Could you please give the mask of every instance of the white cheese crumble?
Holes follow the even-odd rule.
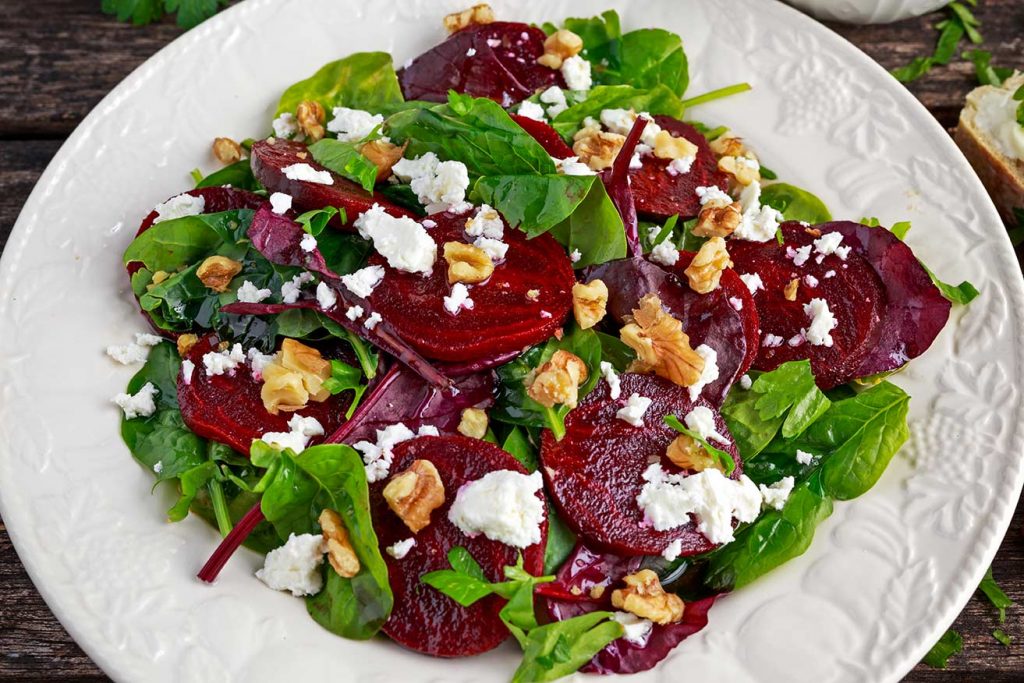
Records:
[[[780,336],[769,333],[764,336],[762,343],[762,346],[766,348],[776,348],[785,343],[785,339]]]
[[[796,454],[796,459],[799,464],[804,465],[809,465],[813,460],[815,456],[812,454],[802,450],[797,449]]]
[[[566,100],[564,92],[557,86],[551,86],[540,94],[539,98],[542,103],[550,105],[547,109],[547,114],[553,119],[568,108],[568,104]]]
[[[743,301],[738,297],[730,297],[728,300],[731,306],[738,312],[743,311]]]
[[[190,385],[195,368],[195,364],[190,360],[182,360],[181,371],[183,380],[186,386]]]
[[[347,309],[345,314],[347,319],[351,321],[354,321],[363,316],[364,310],[361,306],[355,305]]]
[[[477,52],[475,48],[470,47],[465,53],[467,57],[471,57],[476,56]]]
[[[363,298],[369,297],[378,284],[381,282],[385,274],[384,267],[379,266],[368,266],[358,270],[341,278],[343,284],[353,295]]]
[[[444,308],[453,315],[457,315],[461,309],[472,309],[474,306],[474,301],[469,295],[469,291],[465,284],[460,282],[453,285],[450,296],[443,296],[443,302]]]
[[[804,281],[805,285],[811,288],[817,287],[820,281],[814,276],[809,274],[804,276]]]
[[[201,215],[205,210],[205,199],[200,196],[195,196],[184,193],[171,198],[155,207],[157,215],[153,222],[154,224],[169,220],[190,216]]]
[[[807,245],[795,249],[791,246],[787,246],[786,251],[786,257],[794,262],[792,263],[798,267],[802,267],[809,260],[811,251],[811,245]]]
[[[309,272],[304,272],[294,277],[289,281],[283,283],[281,289],[281,296],[285,304],[293,304],[297,302],[301,294],[301,289],[303,285],[307,284],[313,280],[313,276]]]
[[[162,461],[157,461],[152,468],[157,475],[161,474],[164,468]]]
[[[376,127],[383,125],[383,116],[379,114],[372,114],[367,111],[342,107],[335,107],[332,113],[333,117],[326,127],[329,132],[336,133],[338,139],[344,142],[359,142],[371,134]]]
[[[717,186],[707,186],[697,187],[695,191],[700,201],[702,207],[712,203],[719,204],[729,205],[733,203],[732,197],[727,193]]]
[[[665,169],[672,176],[688,174],[692,169],[693,165],[696,160],[696,155],[690,155],[685,157],[672,160]]]
[[[311,234],[305,233],[300,241],[300,247],[303,252],[311,253],[317,249],[318,243],[315,237]]]
[[[383,319],[380,313],[374,311],[364,322],[364,327],[369,330],[373,330]]]
[[[764,506],[778,510],[782,510],[792,491],[794,486],[794,477],[788,476],[769,486],[759,485],[759,490],[764,500]]]
[[[682,543],[681,539],[676,539],[669,544],[662,552],[662,557],[667,561],[671,562],[678,558],[682,551]]]
[[[294,596],[299,597],[317,594],[323,588],[323,579],[320,569],[326,549],[322,534],[308,534],[296,535],[292,532],[284,545],[269,552],[266,556],[263,567],[256,572],[256,577],[273,590],[289,591]]]
[[[610,362],[604,361],[600,361],[600,370],[603,377],[609,385],[611,399],[616,400],[620,397],[621,391],[621,384],[619,376]]]
[[[254,347],[248,350],[246,354],[250,367],[251,374],[256,381],[261,381],[264,370],[269,363],[274,360],[275,356],[271,354],[264,354],[258,349]]]
[[[487,204],[483,204],[479,208],[474,216],[465,222],[465,230],[468,235],[474,237],[483,237],[500,240],[504,237],[504,224],[498,212]]]
[[[272,294],[271,290],[266,288],[260,289],[250,281],[246,280],[238,289],[236,293],[237,301],[243,303],[259,303],[269,298]]]
[[[811,324],[800,332],[811,345],[831,347],[834,343],[830,332],[837,327],[836,319],[830,310],[826,300],[819,298],[814,298],[802,307]]]
[[[740,379],[740,385],[743,390],[748,390],[752,387],[753,381],[749,374],[744,374]]]
[[[825,234],[814,240],[813,244],[816,253],[822,256],[834,254],[845,261],[848,257],[852,247],[847,246],[841,246],[843,239],[843,235],[838,232],[831,232]]]
[[[319,282],[316,291],[316,297],[319,305],[324,311],[328,311],[334,308],[337,303],[337,294],[330,286],[323,282]]]
[[[687,428],[697,433],[700,437],[706,441],[714,440],[722,444],[728,444],[729,440],[717,431],[714,415],[709,407],[701,406],[697,406],[690,410],[684,418],[684,422]]]
[[[653,248],[650,253],[650,259],[655,263],[666,266],[674,266],[678,261],[679,257],[679,253],[670,239],[665,239]]]
[[[113,402],[123,410],[126,419],[133,419],[139,417],[149,417],[156,411],[155,398],[158,392],[157,388],[148,381],[135,395],[124,393],[119,394],[113,398]]]
[[[570,261],[573,263],[577,263],[582,259],[582,255],[579,249],[574,248],[570,254]]]
[[[311,437],[324,435],[325,431],[320,422],[315,417],[305,417],[295,414],[290,419],[287,424],[290,430],[289,432],[270,432],[262,435],[261,440],[269,445],[284,449],[291,449],[294,453],[298,454],[305,450]]]
[[[701,344],[694,351],[704,359],[704,366],[697,382],[688,387],[689,394],[691,401],[696,401],[705,387],[713,383],[719,379],[719,368],[717,362],[718,355],[716,351],[706,344]]]
[[[159,336],[147,333],[135,333],[135,342],[125,345],[112,345],[107,347],[106,354],[113,360],[123,365],[129,365],[146,361],[151,347],[158,344],[163,340]]]
[[[270,195],[269,199],[271,207],[273,213],[280,215],[284,214],[292,208],[293,199],[292,196],[285,193],[275,192]]]
[[[782,214],[772,207],[760,204],[761,187],[759,183],[755,181],[742,190],[740,200],[742,214],[740,224],[733,233],[733,238],[759,242],[766,242],[774,237],[783,219]]]
[[[467,167],[462,162],[454,161],[440,161],[432,151],[411,160],[403,158],[393,166],[392,173],[404,182],[408,182],[413,192],[417,195],[419,202],[425,206],[428,214],[432,214],[447,211],[462,212],[470,206],[464,201],[469,182]]]
[[[388,554],[395,559],[399,560],[404,559],[409,552],[416,544],[415,538],[412,537],[396,542],[385,549]]]
[[[493,261],[500,261],[505,258],[508,250],[508,245],[500,240],[487,237],[478,237],[474,240],[473,245],[488,254]]]
[[[544,108],[539,104],[532,102],[528,100],[524,100],[520,105],[517,114],[520,116],[538,121],[546,121],[546,116]]]
[[[542,525],[545,515],[545,504],[536,494],[544,487],[541,473],[536,471],[529,475],[508,470],[491,471],[479,479],[463,485],[458,491],[448,514],[449,520],[468,536],[472,537],[482,533],[489,539],[522,549],[540,542]]]
[[[299,134],[299,129],[297,121],[293,113],[286,112],[280,115],[272,121],[272,126],[275,136],[284,139],[290,139],[296,137],[304,137]]]
[[[653,622],[628,612],[616,611],[611,615],[610,619],[617,622],[623,626],[624,634],[622,637],[627,641],[635,645],[642,647],[646,644],[653,629]]]
[[[211,351],[205,354],[202,360],[207,376],[217,376],[232,372],[240,365],[244,363],[246,359],[245,354],[241,345],[236,343],[230,350],[220,351]]]
[[[764,289],[763,281],[758,273],[751,273],[747,274],[741,274],[740,277],[752,295],[758,291]]]
[[[437,246],[424,227],[409,217],[395,217],[387,214],[381,206],[375,203],[370,209],[362,214],[354,223],[361,236],[372,241],[375,249],[386,259],[391,267],[407,272],[429,275],[432,271],[437,255]]]
[[[560,70],[568,88],[576,91],[589,90],[592,85],[591,65],[589,61],[579,55],[575,55],[563,61]]]
[[[644,427],[644,415],[652,403],[652,399],[641,396],[637,393],[633,393],[627,400],[626,405],[618,410],[615,417],[635,427]]]
[[[836,275],[836,271],[834,270],[829,270],[824,274],[824,278],[826,279],[830,279],[835,277]]]
[[[362,440],[352,446],[362,454],[366,472],[367,480],[371,483],[381,480],[388,475],[393,459],[392,449],[400,443],[415,438],[416,434],[402,423],[395,423],[384,428],[376,430],[376,443]]]
[[[308,164],[304,163],[296,163],[283,168],[282,171],[287,179],[308,182],[316,184],[329,185],[333,185],[334,181],[330,172],[326,170],[318,171]]]
[[[557,172],[566,175],[580,176],[591,175],[596,175],[597,172],[591,169],[587,164],[580,162],[578,156],[574,156],[561,159],[552,158],[555,164]]]

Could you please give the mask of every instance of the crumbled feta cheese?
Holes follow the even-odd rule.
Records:
[[[547,114],[553,119],[568,108],[568,104],[566,100],[564,92],[557,86],[551,86],[540,94],[539,98],[541,102],[550,105],[547,110]]]
[[[407,272],[429,275],[432,271],[437,255],[437,245],[423,226],[409,217],[395,217],[387,214],[381,206],[375,203],[370,210],[363,213],[354,223],[361,236],[372,241],[375,249],[386,259],[391,267]]]
[[[297,121],[293,113],[286,112],[280,115],[272,121],[272,126],[275,136],[284,139],[290,139],[296,137],[299,133],[299,129]]]
[[[230,350],[220,351],[210,351],[203,356],[203,362],[207,376],[214,376],[232,372],[240,365],[244,363],[246,359],[244,352],[241,345],[236,343]]]
[[[248,350],[246,354],[250,367],[253,378],[258,381],[262,380],[263,371],[270,362],[274,360],[275,356],[271,354],[264,354],[258,349],[254,347]]]
[[[706,344],[702,344],[693,350],[704,359],[704,366],[697,382],[688,387],[689,394],[691,401],[696,401],[705,387],[719,379],[719,368],[717,362],[718,353]]]
[[[272,293],[270,289],[262,289],[257,287],[250,281],[246,280],[238,289],[236,293],[237,301],[243,303],[259,303],[270,297]]]
[[[476,213],[473,217],[466,221],[465,230],[468,235],[474,237],[479,237],[481,236],[498,240],[502,239],[504,235],[504,224],[498,212],[488,205],[485,204],[480,206]]]
[[[265,559],[263,567],[256,572],[256,577],[273,590],[289,591],[294,596],[299,597],[317,594],[323,588],[323,578],[320,569],[326,550],[325,543],[321,534],[308,534],[296,535],[292,532],[284,545],[269,552]]]
[[[462,308],[471,309],[474,307],[474,301],[469,295],[469,291],[465,284],[460,282],[454,284],[451,291],[451,295],[443,297],[443,306],[450,314],[457,315]]]
[[[742,190],[740,197],[740,202],[742,214],[740,224],[733,233],[734,238],[751,241],[762,242],[768,241],[774,237],[783,218],[781,213],[769,206],[760,204],[761,186],[756,180]]]
[[[314,184],[333,185],[334,181],[330,172],[326,170],[318,171],[308,164],[304,163],[297,163],[284,167],[282,171],[287,179],[293,180],[309,182]]]
[[[489,539],[522,549],[541,542],[541,526],[545,517],[545,504],[537,494],[543,487],[541,472],[536,471],[529,475],[507,470],[496,470],[488,473],[481,478],[463,485],[458,491],[448,514],[448,519],[469,537],[482,533]]]
[[[703,439],[707,441],[713,440],[723,444],[728,444],[729,440],[717,431],[715,418],[710,408],[703,406],[697,406],[690,410],[684,418],[684,422],[687,428],[695,432]]]
[[[591,65],[586,59],[578,55],[576,55],[564,60],[561,66],[561,72],[568,88],[576,91],[589,90],[592,85]]]
[[[354,305],[356,306],[349,307],[346,311],[346,318],[350,320],[350,321],[354,321],[363,316],[364,310],[360,305]]]
[[[292,208],[293,199],[291,195],[279,192],[275,192],[270,195],[269,199],[271,206],[272,212],[280,215],[284,214]]]
[[[796,459],[799,464],[804,465],[809,465],[813,460],[815,456],[812,454],[802,450],[797,449],[796,454]]]
[[[495,48],[500,46],[502,42],[501,39],[495,38],[490,38],[486,40],[486,44],[491,48]]]
[[[312,234],[306,233],[303,236],[300,242],[300,247],[302,251],[309,253],[314,251],[317,249],[318,243],[316,239]]]
[[[155,474],[160,475],[164,468],[162,461],[157,461],[152,468]]]
[[[157,215],[153,222],[154,224],[169,220],[202,214],[205,210],[205,199],[201,196],[195,196],[184,193],[171,198],[155,207]]]
[[[764,500],[764,505],[780,511],[794,488],[794,477],[788,476],[769,486],[759,485],[759,490]]]
[[[688,174],[692,169],[693,165],[696,160],[696,155],[691,155],[682,158],[674,159],[670,162],[666,168],[666,171],[672,176]]]
[[[653,622],[628,612],[616,611],[611,615],[610,619],[619,623],[623,626],[624,634],[622,637],[627,641],[633,644],[641,647],[645,646],[653,629]]]
[[[785,339],[780,336],[769,333],[764,336],[762,343],[762,346],[766,348],[776,348],[785,343]]]
[[[801,268],[809,259],[811,250],[811,245],[806,245],[795,249],[791,246],[787,246],[786,251],[786,257],[792,260],[794,265]]]
[[[336,133],[338,139],[344,142],[359,142],[368,136],[379,126],[383,125],[383,116],[379,114],[372,114],[367,111],[342,107],[335,107],[332,113],[333,117],[326,127],[329,132]]]
[[[573,249],[570,255],[570,261],[573,263],[577,263],[582,259],[582,255],[579,249]]]
[[[651,261],[664,266],[673,266],[678,262],[679,256],[679,252],[670,239],[664,239],[653,248],[649,254]]]
[[[633,393],[627,400],[626,405],[617,411],[616,418],[621,420],[635,427],[644,427],[644,415],[652,403],[652,399],[641,396],[637,393]]]
[[[469,181],[467,167],[460,161],[440,161],[434,153],[429,152],[412,160],[402,159],[393,166],[392,171],[399,179],[410,183],[410,187],[429,214],[447,211],[461,212],[467,208],[465,198]]]
[[[303,417],[295,413],[288,422],[289,432],[270,432],[262,435],[261,440],[269,445],[284,449],[289,449],[298,454],[305,450],[311,437],[324,435],[325,431],[320,422],[314,417]]]
[[[499,240],[486,237],[479,237],[474,240],[473,245],[482,250],[490,256],[491,260],[495,262],[500,261],[505,258],[509,247],[507,244]]]
[[[520,116],[538,121],[546,121],[546,116],[544,108],[539,104],[532,102],[528,100],[524,100],[520,105],[517,114]]]
[[[829,270],[824,274],[824,278],[826,279],[830,279],[836,276],[836,271],[834,270]]]
[[[758,273],[750,273],[748,274],[741,274],[740,277],[752,295],[758,291],[764,289],[763,281]]]
[[[738,297],[730,297],[728,300],[731,306],[738,312],[743,311],[743,300]]]
[[[395,559],[399,560],[404,559],[409,552],[416,544],[415,538],[410,537],[406,539],[396,542],[385,549],[388,554]]]
[[[654,528],[659,531],[670,530],[689,523],[691,514],[696,517],[698,530],[714,544],[725,544],[733,541],[733,518],[744,524],[754,521],[760,512],[763,499],[757,485],[744,474],[737,480],[728,479],[717,468],[709,468],[695,474],[667,474],[658,462],[647,467],[643,474],[644,484],[636,501]]]
[[[330,286],[323,282],[319,282],[316,291],[316,297],[319,305],[324,311],[328,311],[334,308],[337,303],[337,294]]]
[[[787,343],[791,347],[795,347],[799,346],[805,342],[806,338],[802,332],[796,335],[795,335],[789,339]]]
[[[372,483],[383,479],[388,475],[393,459],[392,449],[398,444],[411,439],[416,438],[416,434],[402,423],[396,423],[376,430],[376,444],[368,441],[360,441],[352,446],[362,454],[368,482]],[[427,427],[420,427],[418,436],[428,435]],[[436,428],[428,428],[433,430],[433,435],[437,435]]]
[[[134,396],[123,392],[114,397],[113,402],[123,410],[126,419],[133,419],[139,417],[149,417],[157,410],[154,399],[158,392],[157,388],[150,382],[146,382]]]
[[[621,384],[619,376],[610,362],[604,361],[600,361],[600,370],[603,377],[609,385],[610,391],[610,398],[615,401],[620,397],[621,391]]]
[[[643,168],[643,164],[640,153],[638,151],[633,154],[630,160],[628,168],[631,170],[635,170]]]
[[[307,284],[313,280],[313,276],[309,272],[305,272],[293,277],[290,281],[282,283],[281,294],[284,303],[289,304],[293,304],[297,302],[301,294],[301,289],[303,285]]]
[[[662,552],[662,557],[667,561],[671,562],[678,558],[682,551],[682,543],[681,539],[676,539],[669,544]]]
[[[439,162],[438,157],[433,152],[429,152],[421,156],[416,157],[412,159],[404,158],[395,163],[392,169],[393,175],[403,182],[410,183],[415,178],[432,175]]]
[[[841,246],[843,239],[843,235],[838,232],[830,232],[823,235],[813,241],[815,252],[823,256],[834,254],[845,261],[848,257],[852,247],[847,246]]]
[[[752,387],[753,381],[749,374],[744,374],[740,379],[740,385],[743,390],[748,390]]]
[[[619,108],[603,109],[599,116],[601,125],[612,133],[622,135],[628,135],[637,117],[634,111],[627,109]]]
[[[195,369],[195,364],[190,360],[182,360],[181,369],[182,377],[185,385],[187,386],[191,384],[192,377]]]
[[[802,331],[803,336],[813,345],[831,347],[833,343],[833,339],[830,333],[837,325],[836,319],[830,310],[826,300],[819,298],[814,298],[803,306],[804,312],[810,321],[810,325]]]
[[[112,345],[107,347],[106,353],[110,358],[123,365],[128,365],[143,362],[147,360],[149,352],[149,348],[158,344],[162,341],[161,337],[147,333],[135,333],[135,342],[125,345]]]
[[[438,428],[435,426],[427,425],[423,425],[418,429],[417,434],[419,436],[432,436],[436,437],[440,435]]]
[[[467,57],[471,57],[476,56],[477,52],[475,48],[470,47],[465,53]]]
[[[717,186],[707,186],[697,187],[695,191],[700,201],[702,207],[710,203],[727,204],[732,204],[733,200],[730,195]]]
[[[344,286],[354,295],[363,298],[369,297],[378,284],[381,282],[385,274],[385,269],[381,266],[367,266],[350,274],[342,276],[341,280]]]
[[[369,330],[373,330],[383,319],[380,313],[374,311],[364,322],[364,327]]]
[[[804,280],[805,285],[811,288],[817,287],[819,283],[818,279],[812,275],[808,274],[809,275],[805,275]]]
[[[592,175],[596,175],[596,171],[592,170],[587,164],[579,162],[577,155],[563,159],[558,159],[552,158],[555,164],[557,172],[566,175],[581,176]]]

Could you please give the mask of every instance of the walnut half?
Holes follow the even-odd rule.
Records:
[[[392,477],[383,490],[383,495],[389,506],[414,534],[429,525],[431,513],[445,502],[445,490],[436,467],[429,460],[414,460],[408,469]]]
[[[704,359],[691,348],[688,336],[683,332],[681,322],[665,311],[657,294],[651,292],[639,300],[639,308],[633,310],[633,321],[620,329],[620,339],[637,353],[637,359],[630,367],[630,372],[652,372],[681,386],[691,386],[699,380],[704,367]]]
[[[298,106],[296,112],[295,117],[299,127],[303,134],[305,134],[309,142],[315,142],[323,138],[325,134],[324,124],[326,119],[326,114],[322,105],[316,101],[311,100],[301,102]]]
[[[262,370],[263,385],[261,389],[261,397],[267,412],[276,415],[280,411],[292,412],[304,408],[310,401],[323,402],[330,396],[330,392],[323,388],[323,382],[331,376],[331,363],[324,359],[318,350],[307,346],[293,339],[286,338],[282,344],[281,351]]]
[[[496,20],[492,9],[488,4],[482,3],[463,11],[450,14],[444,17],[443,23],[446,30],[450,33],[454,33],[471,25],[492,23]]]
[[[532,380],[527,379],[528,386],[527,393],[530,398],[547,407],[552,407],[556,404],[561,404],[574,409],[578,401],[578,388],[588,377],[587,365],[578,356],[559,348],[548,362],[542,365],[533,376]]]
[[[198,278],[205,286],[214,291],[221,293],[226,291],[231,281],[244,268],[241,263],[223,256],[215,255],[207,258],[199,266],[196,273]]]
[[[574,316],[581,329],[588,329],[593,327],[605,317],[609,291],[605,283],[599,279],[595,279],[587,283],[578,283],[573,286],[572,291]]]
[[[457,430],[460,434],[471,438],[482,439],[486,436],[489,424],[489,419],[485,410],[478,408],[467,408],[463,410]]]
[[[623,578],[626,587],[614,590],[611,597],[612,606],[661,625],[680,622],[684,616],[685,605],[680,597],[664,590],[656,573],[649,569],[645,569]]]
[[[689,265],[684,272],[688,279],[691,288],[701,294],[706,294],[716,289],[720,286],[721,275],[724,270],[732,266],[724,239],[720,237],[713,237],[703,244]]]
[[[740,203],[723,204],[715,202],[710,202],[701,209],[695,226],[692,231],[695,236],[704,237],[726,237],[730,235],[739,227],[742,217]]]
[[[604,132],[595,127],[588,127],[580,130],[574,138],[573,151],[579,158],[580,162],[587,164],[591,170],[600,171],[611,166],[626,140],[625,136],[613,133]]]
[[[494,269],[494,265],[489,254],[476,246],[454,241],[443,244],[443,255],[448,265],[448,279],[449,285],[458,282],[474,284],[482,282],[492,275]]]
[[[327,548],[328,561],[337,573],[344,578],[351,578],[357,575],[361,566],[351,542],[350,537],[340,516],[334,510],[324,509],[318,519]]]

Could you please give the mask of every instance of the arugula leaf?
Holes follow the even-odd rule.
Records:
[[[624,631],[622,625],[610,619],[611,612],[595,611],[566,620],[555,622],[529,630],[521,641],[524,651],[523,660],[513,676],[512,683],[531,683],[555,680],[574,673],[611,642],[623,636]]]
[[[736,465],[734,458],[728,453],[713,446],[698,433],[688,428],[674,415],[666,415],[663,419],[664,423],[679,433],[689,436],[702,446],[722,467],[726,476],[731,475],[735,469]]]
[[[831,221],[832,217],[826,205],[815,195],[798,187],[785,183],[772,183],[763,187],[760,198],[761,203],[768,205],[781,212],[786,220],[807,222],[813,225]]]
[[[947,667],[949,658],[960,653],[963,648],[963,639],[961,635],[953,629],[947,631],[925,656],[922,662],[931,668],[944,669]]]
[[[404,100],[392,62],[391,54],[384,52],[362,52],[353,54],[324,66],[312,76],[289,87],[282,95],[275,113],[275,117],[286,112],[294,112],[302,101],[316,101],[329,113],[340,106],[377,112],[387,112],[403,104]]]
[[[264,191],[262,186],[252,173],[251,165],[249,159],[243,159],[216,171],[198,180],[195,188],[216,187],[228,185],[238,189],[242,189],[255,192]]]
[[[359,152],[357,143],[344,142],[336,139],[324,138],[309,146],[309,150],[316,162],[330,170],[356,183],[368,192],[372,192],[376,181],[378,169],[371,161]]]
[[[577,269],[625,257],[627,250],[624,225],[620,214],[611,200],[603,183],[595,176],[589,176],[592,182],[582,201],[573,209],[563,221],[552,227],[551,235],[570,252],[577,249],[580,253],[580,259],[572,266]],[[557,193],[557,185],[551,187],[552,194]],[[563,178],[568,176],[557,176]]]
[[[551,123],[552,127],[568,141],[582,125],[583,120],[588,117],[599,118],[602,110],[612,108],[632,108],[637,111],[646,111],[653,115],[662,114],[681,118],[685,109],[679,97],[670,89],[662,84],[649,89],[641,89],[628,85],[598,85],[591,89],[585,100],[570,107],[556,116]]]
[[[984,577],[979,586],[979,590],[985,595],[994,607],[996,607],[999,613],[999,623],[1004,625],[1006,618],[1006,609],[1014,604],[993,578],[991,565],[986,572]]]

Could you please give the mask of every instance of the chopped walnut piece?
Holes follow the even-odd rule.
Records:
[[[212,150],[215,157],[221,164],[228,165],[240,161],[242,157],[242,148],[239,143],[230,138],[222,137],[216,137],[212,145]]]
[[[719,288],[722,271],[732,266],[725,242],[721,237],[713,237],[704,243],[684,272],[688,279],[691,288],[702,295]]]
[[[739,201],[731,204],[723,204],[716,202],[710,202],[700,210],[697,222],[691,232],[695,235],[701,237],[725,237],[731,235],[739,227],[742,216]]]
[[[629,372],[653,372],[681,386],[690,386],[699,381],[704,365],[704,358],[691,348],[688,336],[683,332],[681,322],[663,310],[660,298],[653,292],[640,299],[639,308],[633,310],[633,322],[627,324],[620,331],[620,339],[637,353],[637,360],[630,365]]]
[[[682,434],[672,441],[667,448],[666,457],[680,468],[697,472],[712,468],[721,469],[716,459],[697,441],[688,435]]]
[[[552,407],[556,404],[561,404],[573,409],[578,403],[578,387],[588,378],[588,371],[585,363],[578,356],[559,348],[548,362],[542,365],[532,376],[527,378],[528,396],[546,407]]]
[[[788,283],[784,289],[784,298],[789,301],[795,301],[796,299],[799,286],[799,278],[794,278]]]
[[[718,157],[733,156],[733,157],[744,156],[748,153],[747,149],[741,138],[726,133],[717,138],[709,143],[712,152]]]
[[[665,591],[656,573],[649,569],[645,569],[624,577],[625,588],[616,589],[612,593],[611,600],[614,607],[661,625],[682,621],[685,605],[679,596]]]
[[[599,171],[611,166],[626,140],[625,136],[613,133],[603,132],[590,126],[578,132],[574,138],[573,151],[579,158],[580,162],[586,163],[591,170]]]
[[[581,37],[573,32],[566,29],[559,29],[546,38],[544,45],[544,54],[537,59],[537,63],[552,69],[560,69],[565,60],[580,53],[583,47],[583,41]]]
[[[470,438],[483,439],[487,432],[489,422],[487,414],[485,410],[477,408],[467,408],[463,410],[457,430],[459,433]]]
[[[414,534],[429,525],[431,512],[441,506],[445,500],[445,491],[437,469],[430,461],[418,459],[412,462],[408,469],[392,477],[383,490],[383,495],[389,506]]]
[[[600,599],[604,595],[606,588],[604,585],[598,584],[594,584],[591,588],[589,592],[591,598],[595,600]]]
[[[177,349],[180,357],[184,358],[199,340],[198,336],[195,334],[187,333],[179,336],[177,340]]]
[[[526,292],[526,296],[527,300],[532,301],[539,301],[540,291],[539,289],[531,289]]]
[[[662,159],[682,159],[696,156],[698,151],[697,146],[685,138],[673,136],[668,130],[661,130],[657,134],[654,139],[653,153],[655,157]]]
[[[281,351],[263,368],[261,394],[264,406],[269,413],[277,415],[280,411],[292,412],[303,409],[310,401],[323,402],[330,396],[330,392],[323,388],[323,382],[331,376],[331,363],[323,358],[319,351],[287,337],[282,344]]]
[[[594,326],[605,317],[609,291],[605,283],[599,279],[595,279],[588,283],[578,283],[573,286],[572,291],[574,316],[581,329],[588,329]]]
[[[448,284],[459,282],[475,284],[483,281],[490,277],[494,270],[494,265],[489,254],[476,246],[453,241],[445,243],[443,247],[443,255],[448,264]]]
[[[492,8],[488,4],[482,3],[463,11],[450,14],[444,17],[443,24],[446,30],[450,33],[454,33],[465,28],[472,25],[493,23],[495,19]]]
[[[760,167],[756,160],[749,157],[739,156],[726,156],[719,159],[717,166],[719,170],[733,177],[738,184],[743,186],[747,186],[761,180],[760,171]]]
[[[309,401],[309,393],[303,383],[301,374],[290,370],[275,362],[271,362],[263,368],[262,375],[261,399],[267,412],[276,416],[280,411],[293,412],[305,408]]]
[[[804,230],[806,234],[815,237],[820,237],[822,233],[820,229],[815,228],[811,227],[806,227]]]
[[[376,178],[377,182],[382,182],[392,175],[392,168],[398,161],[402,159],[408,142],[399,147],[383,139],[379,139],[363,144],[359,152],[378,168]]]
[[[196,271],[198,279],[208,288],[219,293],[226,292],[231,281],[243,268],[243,264],[223,256],[216,255],[206,258]]]
[[[351,578],[357,575],[361,566],[351,542],[349,534],[340,516],[334,511],[324,508],[318,519],[327,548],[328,561],[337,573],[344,578]]]
[[[310,100],[301,102],[296,109],[295,117],[299,128],[310,143],[315,142],[323,138],[325,134],[324,124],[326,119],[326,114],[322,105],[316,101]]]
[[[303,383],[310,395],[311,400],[321,402],[330,396],[330,392],[322,387],[323,382],[331,376],[331,363],[322,357],[321,353],[316,349],[305,345],[293,339],[287,338],[282,343],[281,352],[275,360],[287,369],[297,372],[302,376]]]

